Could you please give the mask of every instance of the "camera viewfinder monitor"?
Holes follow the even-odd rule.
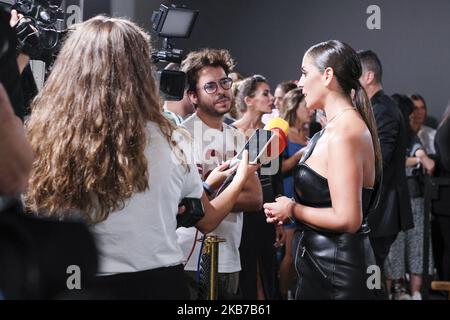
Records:
[[[185,8],[172,7],[168,7],[164,5],[161,5],[159,11],[154,12],[152,19],[153,21],[153,29],[160,37],[171,38],[188,38],[190,35],[198,15],[198,11]]]

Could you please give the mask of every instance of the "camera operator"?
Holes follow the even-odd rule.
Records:
[[[0,128],[0,195],[5,196],[11,196],[16,195],[24,191],[27,183],[33,159],[33,153],[30,145],[26,138],[22,122],[14,113],[7,94],[3,86],[0,83],[0,117],[1,121]]]
[[[9,24],[14,25],[20,17],[15,11],[12,15],[10,21],[7,13],[1,10],[0,15],[1,32],[2,36],[1,43],[1,48],[7,48],[0,58],[0,68],[1,72],[0,81],[0,186],[0,196],[13,196],[19,194],[25,190],[33,159],[33,153],[30,145],[26,138],[22,122],[15,114],[8,94],[3,85],[5,83],[9,91],[13,93],[13,102],[18,109],[23,101],[21,95],[21,90],[19,78],[19,67],[22,68],[27,62],[27,57],[24,55],[20,55],[16,62],[15,56],[14,35]],[[5,198],[0,199],[0,209],[4,206]]]
[[[29,56],[21,52],[18,56],[17,59],[17,63],[19,70],[20,73],[22,73],[24,69],[27,65],[29,61]],[[10,23],[11,27],[15,27],[17,23],[19,23],[20,20],[24,18],[24,16],[13,9],[12,11],[11,9],[11,16]]]
[[[97,262],[96,251],[93,239],[85,225],[81,223],[52,221],[47,219],[40,219],[24,214],[19,194],[26,190],[33,161],[33,150],[26,137],[23,123],[19,117],[24,115],[24,99],[20,73],[28,62],[28,57],[23,54],[17,55],[17,42],[16,35],[12,27],[23,17],[14,10],[10,14],[0,7],[0,200],[0,295],[2,299],[48,299],[57,297],[67,289],[67,268],[71,265],[78,265],[82,271],[80,280],[83,284],[95,273]]]

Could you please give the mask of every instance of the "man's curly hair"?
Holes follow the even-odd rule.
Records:
[[[218,67],[222,67],[227,75],[232,71],[235,65],[234,61],[230,54],[228,50],[222,49],[213,49],[207,48],[200,51],[196,51],[189,53],[181,65],[181,71],[185,72],[187,76],[188,91],[195,91],[197,85],[198,77],[198,71],[207,66]]]

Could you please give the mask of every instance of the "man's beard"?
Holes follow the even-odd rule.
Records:
[[[230,102],[228,107],[226,110],[220,111],[216,110],[215,105],[215,103],[211,104],[207,104],[199,103],[197,106],[197,108],[201,109],[202,111],[210,116],[215,117],[222,117],[230,111],[231,107],[231,102]],[[229,98],[227,97],[221,97],[224,98]],[[217,99],[216,101],[220,100],[221,99]]]

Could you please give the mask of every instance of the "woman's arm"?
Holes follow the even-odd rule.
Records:
[[[232,210],[233,212],[250,211],[256,211],[261,210],[263,202],[262,197],[262,189],[260,181],[256,174],[251,174],[248,178],[244,186],[239,194],[235,204]]]
[[[20,53],[17,58],[17,63],[19,70],[20,74],[22,73],[24,69],[27,65],[29,61],[29,56],[22,53]],[[13,27],[18,23],[20,19],[24,18],[23,14],[19,14],[16,10],[11,10],[10,26]]]
[[[405,162],[406,167],[416,167],[419,163],[420,165],[420,159],[416,157],[407,157],[406,160],[406,164]]]
[[[33,159],[33,152],[30,144],[26,138],[25,132],[22,121],[14,114],[12,107],[7,94],[2,85],[0,83],[0,174],[0,195],[12,195],[20,193],[24,191],[28,181],[29,174],[31,170]]]
[[[295,166],[300,160],[304,153],[305,148],[302,148],[289,158],[287,159],[283,159],[282,162],[282,173],[284,173],[289,172],[292,168],[296,167]]]
[[[213,231],[230,212],[241,194],[246,182],[256,171],[260,167],[257,165],[252,165],[248,164],[248,151],[245,151],[237,169],[236,175],[228,187],[214,199],[210,201],[204,192],[201,199],[204,208],[205,216],[196,224],[196,228],[205,234]]]
[[[359,230],[362,222],[362,217],[361,192],[363,185],[363,166],[362,145],[364,139],[355,135],[345,133],[330,138],[328,146],[328,181],[333,208],[314,208],[305,206],[294,202],[286,197],[278,198],[276,203],[268,204],[264,205],[265,211],[268,217],[268,222],[282,223],[287,218],[294,216],[299,220],[311,226],[336,231],[353,233]]]

